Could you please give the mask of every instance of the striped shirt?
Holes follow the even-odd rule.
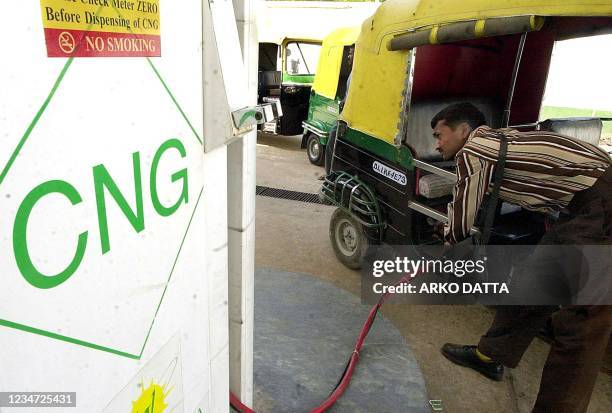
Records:
[[[453,199],[448,206],[448,223],[445,229],[445,239],[451,243],[456,243],[466,238],[475,222],[476,215],[486,193],[491,189],[495,165],[499,155],[500,143],[497,133],[501,132],[507,137],[508,148],[504,172],[499,195],[500,200],[518,205],[528,210],[549,213],[560,211],[567,206],[576,193],[592,186],[611,164],[610,155],[596,146],[565,136],[545,131],[521,132],[511,129],[492,129],[486,126],[481,126],[472,132],[463,148],[456,154],[457,170],[457,181],[453,190]]]

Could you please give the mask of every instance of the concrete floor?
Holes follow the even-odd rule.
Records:
[[[493,382],[470,370],[452,364],[439,354],[439,349],[445,342],[476,343],[491,321],[492,313],[482,306],[413,306],[396,304],[383,307],[383,315],[394,324],[411,347],[425,377],[429,398],[443,400],[444,412],[529,412],[537,394],[541,372],[549,347],[538,339],[533,342],[517,369],[508,372],[503,382]],[[360,297],[360,274],[346,268],[337,261],[330,246],[328,226],[333,207],[264,197],[257,197],[256,228],[256,267],[310,274]],[[286,137],[259,135],[258,140],[257,185],[316,193],[321,183],[316,178],[324,174],[323,168],[311,165],[300,145],[301,137]],[[612,376],[600,374],[589,408],[589,413],[612,412]]]
[[[255,315],[254,366],[255,410],[259,413],[306,413],[326,399],[337,383],[353,350],[359,331],[353,326],[361,326],[371,308],[361,304],[360,299],[352,294],[310,275],[262,268],[257,268],[255,276]],[[340,413],[398,412],[397,406],[404,406],[403,411],[414,413],[430,413],[423,375],[413,353],[398,330],[384,317],[379,315],[360,352],[359,363],[353,374],[350,386],[329,412]]]

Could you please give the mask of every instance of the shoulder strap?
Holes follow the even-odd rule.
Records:
[[[498,137],[500,140],[500,144],[499,157],[495,167],[494,176],[494,184],[487,204],[487,208],[482,235],[480,239],[480,244],[488,244],[491,235],[491,231],[495,216],[499,199],[499,193],[503,176],[506,160],[508,143],[505,134],[499,132]]]

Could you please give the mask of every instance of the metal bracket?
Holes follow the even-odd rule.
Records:
[[[457,178],[456,174],[435,166],[424,162],[419,160],[414,159],[414,163],[416,167],[433,173],[437,175],[445,178],[451,181],[456,182]]]
[[[274,101],[251,107],[247,107],[232,112],[232,116],[234,132],[234,136],[240,136],[253,130],[256,125],[272,121],[282,116],[282,111],[280,101]]]

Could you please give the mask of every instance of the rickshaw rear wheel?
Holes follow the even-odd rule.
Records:
[[[369,241],[366,235],[363,225],[356,220],[347,212],[340,208],[337,208],[332,215],[330,222],[329,234],[333,249],[336,256],[346,267],[353,269],[360,269],[369,245]]]
[[[307,155],[310,162],[315,165],[319,166],[323,165],[325,150],[325,146],[320,144],[318,136],[313,133],[310,133],[307,138],[306,147]]]

